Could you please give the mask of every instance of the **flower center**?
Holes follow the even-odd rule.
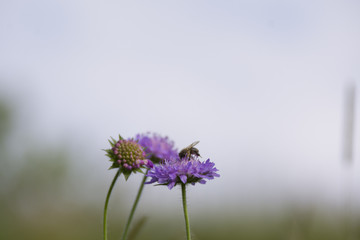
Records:
[[[136,142],[132,140],[119,140],[112,149],[114,154],[117,158],[117,162],[118,164],[126,169],[130,170],[134,168],[139,168],[143,165],[146,165],[148,161],[145,158],[145,153],[140,145]]]

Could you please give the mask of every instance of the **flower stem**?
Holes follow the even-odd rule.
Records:
[[[188,213],[187,209],[186,196],[186,185],[183,183],[181,184],[182,188],[182,198],[184,214],[185,220],[186,232],[187,236],[187,240],[191,240],[190,226],[189,221]]]
[[[136,198],[134,202],[129,216],[121,239],[124,240],[126,239],[131,222],[136,209],[138,203],[143,190],[144,184],[147,178],[147,176],[146,176],[149,170],[149,168],[144,175],[143,179],[140,185]]]
[[[114,177],[110,186],[106,197],[104,209],[103,224],[103,234],[104,240],[107,240],[107,213],[108,205],[111,193],[116,181],[120,174],[121,173],[119,169]]]

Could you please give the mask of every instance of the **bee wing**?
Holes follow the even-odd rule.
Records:
[[[194,142],[187,147],[186,148],[186,149],[190,149],[199,143],[201,141],[196,141]]]

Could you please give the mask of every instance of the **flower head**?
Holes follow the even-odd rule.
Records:
[[[138,134],[135,138],[142,147],[144,147],[147,157],[153,161],[154,163],[158,163],[166,159],[168,160],[171,159],[178,159],[178,153],[176,149],[174,149],[174,143],[167,137],[163,137],[157,134],[153,133],[153,134],[148,133],[146,134]]]
[[[119,136],[119,140],[117,142],[115,139],[109,140],[111,147],[110,149],[106,149],[107,155],[113,163],[110,169],[115,168],[120,168],[121,172],[123,172],[126,178],[133,172],[138,171],[136,172],[141,172],[141,168],[145,166],[151,168],[153,165],[151,160],[145,158],[146,154],[142,146],[138,144],[135,140],[130,139],[126,140]]]
[[[167,185],[170,190],[177,184],[186,184],[190,183],[193,185],[198,182],[202,184],[206,183],[205,179],[210,180],[220,176],[217,172],[219,170],[215,168],[215,164],[209,160],[202,162],[197,159],[184,159],[184,158],[180,160],[176,159],[170,160],[155,166],[148,172],[147,176],[152,178],[148,183],[148,184],[156,182],[161,185]]]

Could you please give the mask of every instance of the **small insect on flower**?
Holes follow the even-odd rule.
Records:
[[[197,141],[191,144],[187,147],[183,149],[179,152],[179,155],[180,159],[185,158],[186,158],[190,159],[192,155],[194,155],[198,157],[201,157],[199,153],[199,150],[197,148],[193,147],[198,144],[201,141]]]

